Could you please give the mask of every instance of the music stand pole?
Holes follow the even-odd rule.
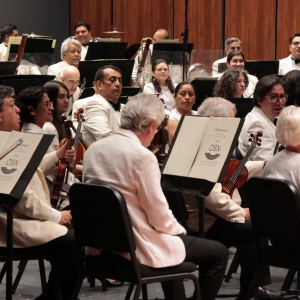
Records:
[[[181,35],[183,38],[183,76],[182,74],[183,81],[185,81],[186,69],[187,65],[186,63],[185,54],[187,50],[188,32],[189,31],[188,24],[188,0],[186,0],[185,5],[185,27],[184,32],[181,33]]]

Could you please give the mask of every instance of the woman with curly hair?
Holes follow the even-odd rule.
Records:
[[[242,52],[238,50],[234,50],[228,54],[226,64],[228,68],[235,68],[239,67],[243,69],[244,69],[246,60],[244,55],[243,52]],[[243,95],[245,98],[249,98],[253,96],[254,90],[256,85],[258,81],[257,77],[250,74],[248,74],[248,86]],[[223,73],[212,77],[218,77],[220,78],[223,74]]]
[[[293,105],[298,106],[300,106],[300,71],[298,70],[293,70],[283,75],[282,79],[285,83],[285,89],[287,96],[288,94],[288,99],[285,106]]]
[[[166,110],[171,111],[175,107],[175,103],[173,97],[175,89],[175,86],[170,78],[169,67],[166,62],[162,59],[157,59],[152,65],[152,81],[144,86],[143,92],[147,94],[159,94],[159,99],[163,100]]]
[[[213,95],[217,97],[223,97],[221,98],[231,97],[238,98],[243,97],[243,95],[249,83],[248,77],[248,73],[243,68],[237,67],[239,68],[231,68],[225,71],[216,84],[214,88]]]

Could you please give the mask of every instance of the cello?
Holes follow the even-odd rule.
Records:
[[[256,147],[261,145],[261,141],[260,137],[264,136],[263,135],[263,131],[258,131],[256,135],[252,134],[250,136],[252,137],[248,140],[252,142],[250,147],[248,151],[242,160],[240,161],[236,159],[231,159],[228,166],[227,170],[222,183],[222,192],[223,192],[231,196],[232,196],[233,191],[237,188],[239,188],[247,181],[248,177],[248,171],[245,165],[251,155]]]

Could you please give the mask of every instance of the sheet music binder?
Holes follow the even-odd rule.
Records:
[[[230,134],[231,140],[227,140],[227,147],[225,146],[226,151],[219,155],[219,158],[222,154],[219,164],[219,168],[221,166],[221,162],[225,162],[224,163],[219,174],[213,174],[218,179],[214,181],[207,180],[207,178],[202,178],[190,177],[183,175],[170,174],[167,169],[168,163],[171,159],[174,161],[181,159],[175,156],[178,151],[182,151],[182,147],[190,147],[188,141],[195,138],[198,134],[198,129],[195,127],[191,128],[190,133],[183,132],[182,128],[191,122],[193,122],[193,118],[206,118],[208,117],[194,116],[187,115],[189,116],[182,116],[172,142],[170,148],[163,165],[162,172],[162,186],[168,189],[172,187],[177,190],[186,191],[193,194],[202,194],[206,196],[210,193],[216,182],[222,182],[234,149],[244,122],[244,119],[232,118],[214,118],[225,122],[233,120],[237,129]],[[195,165],[197,159],[199,159],[200,150],[204,148],[208,150],[211,145],[206,145],[202,142],[208,137],[207,129],[210,125],[210,121],[207,121],[207,126],[204,132],[198,149],[192,149],[196,153],[195,157],[190,157],[193,161],[190,172],[191,172]],[[209,165],[211,157],[206,158],[200,158],[204,166],[207,160]],[[219,142],[220,148],[224,146],[224,142]],[[216,139],[222,140],[222,137],[216,137]],[[226,126],[231,126],[231,122]],[[212,168],[213,167],[209,167],[211,172]],[[176,141],[180,140],[180,144]],[[180,163],[185,163],[185,161]]]

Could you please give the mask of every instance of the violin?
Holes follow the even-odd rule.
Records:
[[[169,140],[169,135],[167,129],[166,130],[169,117],[169,115],[166,115],[164,120],[162,123],[158,128],[158,130],[153,139],[149,148],[155,155],[156,156],[159,163],[163,163],[165,158],[166,157],[165,148]]]
[[[245,165],[251,155],[256,147],[261,145],[261,141],[260,137],[264,136],[263,135],[263,131],[258,131],[256,135],[252,134],[250,136],[252,137],[248,140],[252,142],[250,148],[243,159],[240,161],[236,159],[231,159],[228,166],[227,170],[222,183],[222,192],[223,192],[232,196],[233,191],[237,188],[239,188],[247,181],[248,177],[248,171]]]
[[[67,183],[68,177],[69,167],[70,163],[66,161],[66,159],[65,158],[61,158],[56,173],[53,183],[50,202],[52,207],[56,209],[57,205],[62,187],[65,178],[65,183]],[[67,136],[68,137],[64,140],[69,144],[67,148],[71,150],[71,140],[72,136],[70,128],[71,128],[72,124],[73,124],[71,120],[66,120],[66,116],[62,116],[62,120],[64,123],[64,127],[66,131]],[[67,175],[66,173],[67,170]]]

